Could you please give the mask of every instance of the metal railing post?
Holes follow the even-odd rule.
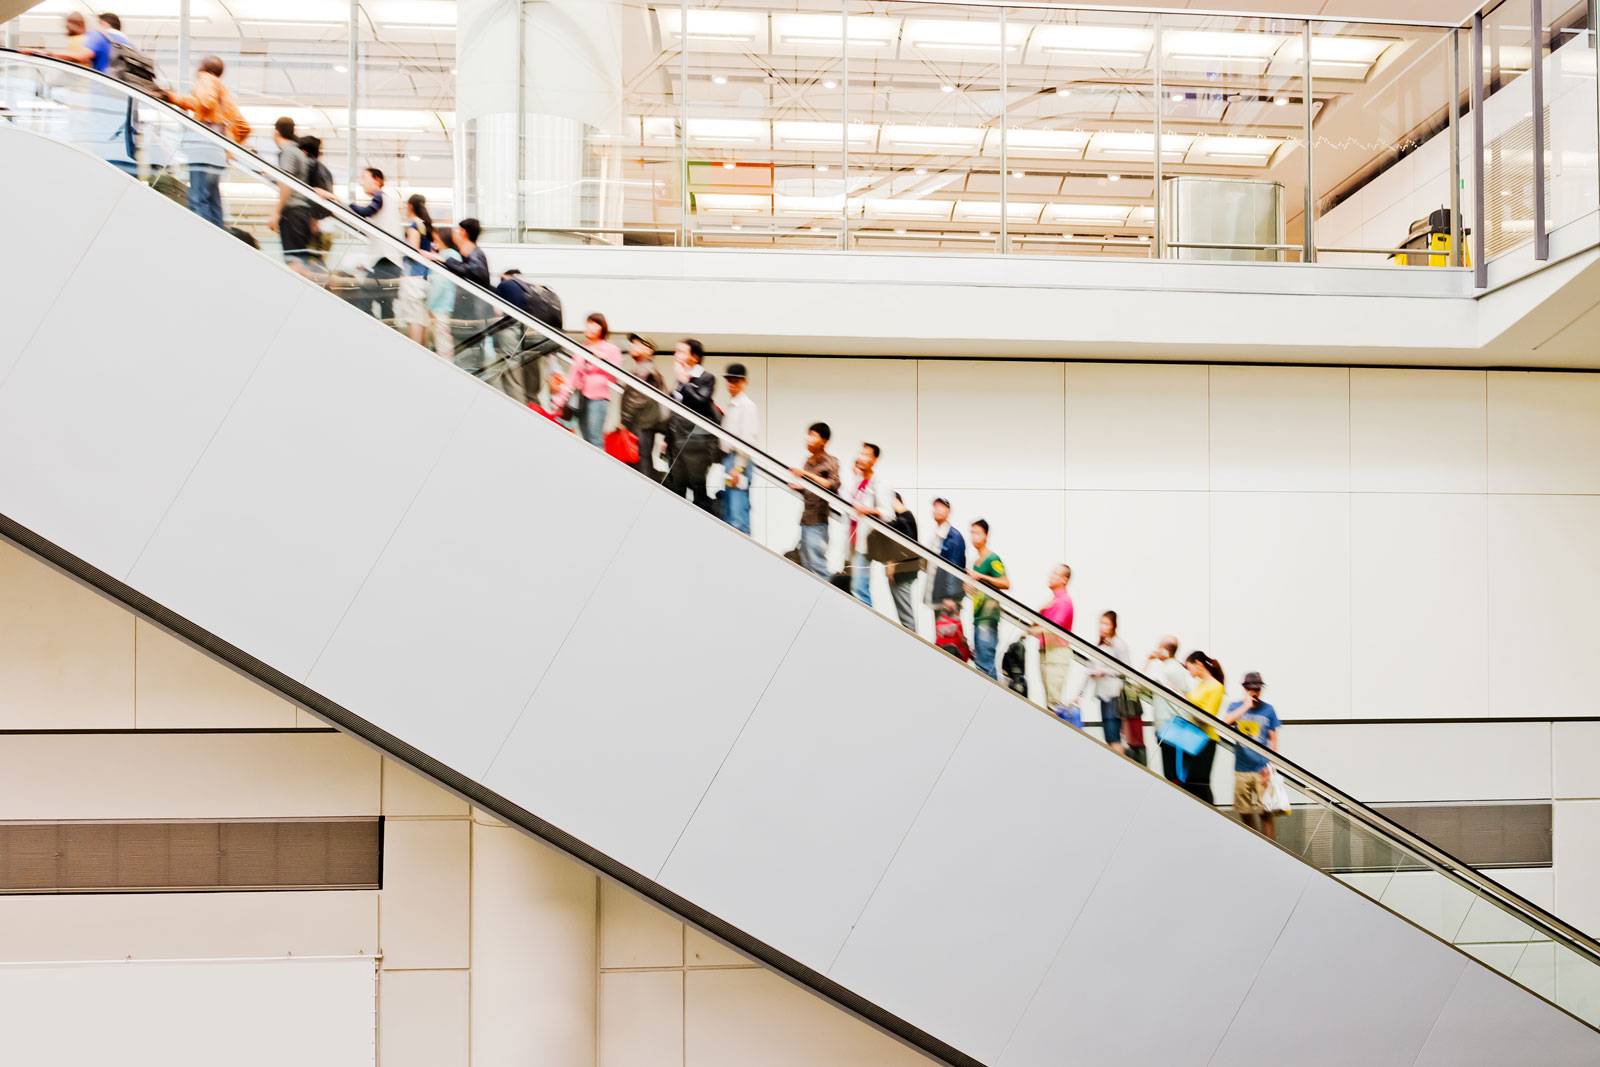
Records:
[[[850,222],[850,146],[849,141],[850,107],[849,15],[847,0],[840,0],[841,24],[841,74],[840,85],[842,97],[841,102],[841,223],[840,246],[842,251],[849,251],[851,245]]]
[[[1449,266],[1459,268],[1462,264],[1463,227],[1461,217],[1461,194],[1459,107],[1460,101],[1460,42],[1458,30],[1450,30],[1448,37],[1450,52],[1450,98],[1448,135],[1449,139],[1451,192],[1450,199],[1451,225]]]
[[[1546,261],[1549,257],[1549,235],[1547,231],[1547,203],[1545,177],[1544,52],[1541,0],[1530,0],[1530,56],[1533,170],[1534,240],[1534,257],[1536,261]]]
[[[1166,249],[1163,228],[1163,112],[1165,95],[1163,83],[1163,22],[1161,14],[1155,14],[1153,29],[1153,100],[1154,110],[1153,217],[1154,233],[1151,245],[1153,257],[1159,260],[1165,258]]]
[[[1474,286],[1479,289],[1487,289],[1487,269],[1485,259],[1485,205],[1484,172],[1485,140],[1483,119],[1484,99],[1484,82],[1483,59],[1484,35],[1483,14],[1481,10],[1473,14],[1471,35],[1472,65],[1471,107],[1473,118],[1473,194],[1474,206],[1473,251]]]
[[[1317,200],[1314,185],[1314,131],[1315,108],[1311,51],[1313,42],[1312,23],[1308,20],[1303,23],[1303,75],[1305,166],[1302,263],[1316,262],[1315,230],[1315,217]]]

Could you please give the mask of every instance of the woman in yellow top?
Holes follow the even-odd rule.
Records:
[[[1185,666],[1194,681],[1187,695],[1188,700],[1213,718],[1219,715],[1225,695],[1223,670],[1220,664],[1201,651],[1195,650],[1185,659]],[[1218,732],[1203,721],[1201,725],[1210,740],[1201,751],[1183,761],[1183,785],[1190,792],[1208,804],[1214,803],[1211,785],[1211,771],[1217,745]]]

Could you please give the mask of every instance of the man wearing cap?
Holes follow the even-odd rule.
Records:
[[[724,457],[725,483],[719,496],[723,520],[743,533],[750,534],[750,485],[753,469],[750,456],[746,452],[734,449]],[[735,362],[729,365],[724,374],[729,396],[722,423],[724,430],[733,436],[753,444],[758,443],[761,427],[759,411],[747,392],[747,372],[744,364]]]
[[[1272,771],[1268,759],[1241,745],[1235,751],[1234,809],[1241,821],[1270,839],[1275,839],[1274,814],[1262,801]],[[1277,752],[1280,721],[1274,707],[1260,699],[1264,683],[1260,673],[1251,671],[1245,675],[1242,684],[1246,697],[1228,705],[1221,721],[1234,725],[1242,734],[1265,747]]]

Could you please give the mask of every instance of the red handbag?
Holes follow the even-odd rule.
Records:
[[[640,459],[639,443],[637,435],[621,426],[604,435],[604,450],[608,454],[627,465],[636,465]]]

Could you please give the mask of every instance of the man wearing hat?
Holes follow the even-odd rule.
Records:
[[[1271,768],[1266,758],[1242,745],[1235,750],[1234,809],[1241,821],[1270,839],[1275,839],[1274,813],[1264,804],[1264,794],[1270,780]],[[1277,751],[1280,720],[1273,706],[1260,699],[1264,683],[1260,673],[1252,671],[1245,675],[1242,684],[1246,696],[1228,705],[1222,718],[1225,723],[1233,724],[1242,734],[1266,748]]]
[[[724,458],[725,484],[719,496],[722,518],[733,527],[748,535],[750,531],[750,485],[754,470],[750,455],[737,449],[731,449]],[[733,436],[756,445],[761,432],[760,416],[756,405],[747,393],[747,369],[742,363],[735,362],[729,365],[723,375],[730,397],[722,421],[723,429]]]

